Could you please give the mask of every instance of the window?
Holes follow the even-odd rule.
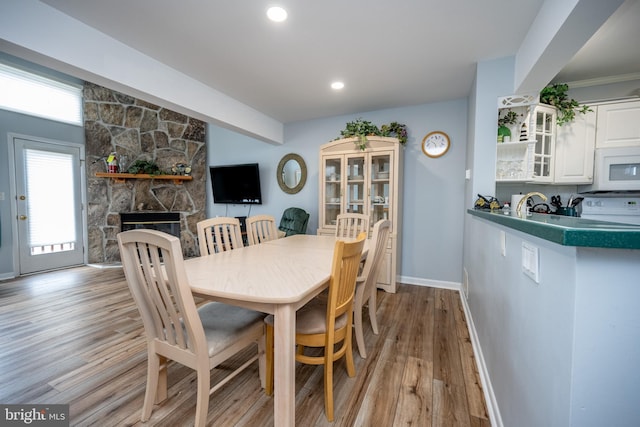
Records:
[[[72,124],[82,126],[82,87],[44,77],[0,63],[0,108],[21,113]]]

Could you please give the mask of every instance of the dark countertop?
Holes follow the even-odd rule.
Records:
[[[640,225],[635,225],[600,221],[564,216],[544,214],[533,214],[524,218],[519,218],[513,214],[506,215],[500,210],[493,213],[488,211],[468,209],[467,212],[472,215],[561,245],[568,246],[632,249],[640,249]]]

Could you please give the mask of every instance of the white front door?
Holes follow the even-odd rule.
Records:
[[[19,267],[19,274],[25,274],[83,264],[84,259],[83,244],[84,240],[83,229],[81,181],[81,147],[77,145],[31,139],[13,136],[15,175],[15,208],[17,224],[17,240]]]

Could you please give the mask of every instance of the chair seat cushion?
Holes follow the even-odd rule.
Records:
[[[327,312],[326,299],[316,298],[311,301],[297,311],[296,316],[296,333],[301,334],[317,334],[326,333],[326,318]],[[345,326],[348,318],[346,313],[336,318],[335,328],[338,329]],[[274,321],[273,315],[268,315],[264,321],[272,326]]]
[[[263,325],[264,313],[254,311],[218,302],[212,302],[204,305],[198,309],[198,313],[201,319],[208,345],[209,357],[222,351],[235,342],[244,334],[252,334],[262,332]]]

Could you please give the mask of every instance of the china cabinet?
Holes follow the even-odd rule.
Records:
[[[359,138],[346,138],[329,142],[320,147],[319,186],[319,227],[317,231],[319,235],[335,235],[337,216],[342,213],[358,213],[368,215],[370,219],[370,232],[376,222],[382,219],[389,219],[392,224],[383,267],[378,278],[378,287],[388,292],[395,292],[401,237],[402,175],[403,153],[402,148],[397,138],[369,136],[365,150],[360,150],[355,144]]]

